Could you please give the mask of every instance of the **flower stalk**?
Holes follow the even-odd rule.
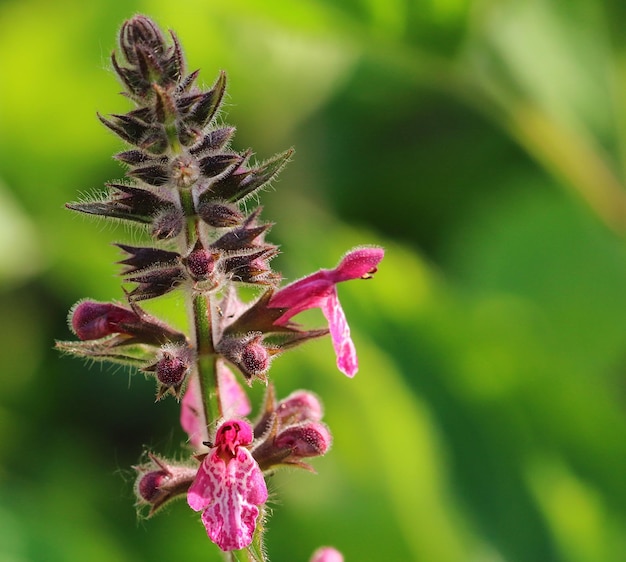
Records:
[[[200,391],[202,398],[203,416],[206,421],[219,419],[223,414],[219,405],[219,391],[215,360],[215,354],[212,343],[210,302],[209,298],[202,295],[194,295],[192,299],[194,323],[195,327],[197,358],[196,369],[200,384]]]
[[[111,55],[113,68],[135,107],[126,114],[98,115],[101,122],[130,146],[115,157],[128,167],[125,182],[107,184],[107,194],[96,199],[67,204],[70,210],[129,223],[147,231],[152,241],[147,247],[117,243],[125,257],[119,262],[127,303],[79,302],[70,312],[69,324],[79,341],[56,342],[60,350],[83,358],[120,363],[155,379],[157,401],[169,394],[181,401],[180,423],[188,438],[182,462],[169,460],[148,451],[147,461],[135,467],[137,506],[148,509],[148,517],[176,498],[185,495],[190,508],[198,512],[209,538],[232,560],[241,555],[254,562],[267,561],[263,546],[268,485],[274,472],[288,465],[313,471],[308,459],[326,454],[333,440],[329,429],[322,421],[323,411],[320,399],[304,389],[278,400],[268,375],[274,358],[311,339],[330,333],[339,370],[352,378],[358,369],[357,356],[336,287],[342,281],[371,278],[384,254],[380,247],[359,247],[348,252],[335,269],[322,270],[281,288],[282,278],[270,265],[279,248],[265,240],[271,224],[260,221],[261,207],[246,211],[245,205],[274,179],[293,153],[291,149],[259,164],[251,163],[252,153],[234,151],[229,144],[235,128],[215,124],[225,90],[227,77],[222,71],[211,89],[204,91],[194,85],[199,71],[187,74],[182,50],[174,32],[167,38],[147,16],[136,16],[121,25],[118,54]],[[189,333],[182,333],[146,313],[137,303],[173,292],[185,299],[189,313]],[[299,313],[314,307],[321,308],[328,322],[328,329],[305,330],[291,319]],[[251,386],[257,380],[268,387],[264,404],[258,410],[256,421],[248,420],[253,407],[239,380]],[[256,297],[247,303],[240,299],[239,288],[244,285],[256,288]]]

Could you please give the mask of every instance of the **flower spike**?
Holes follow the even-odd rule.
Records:
[[[103,361],[123,365],[156,381],[156,401],[171,395],[180,403],[180,424],[187,437],[178,459],[170,460],[149,452],[135,470],[136,506],[150,517],[173,500],[185,496],[190,509],[199,512],[208,537],[224,552],[246,549],[245,559],[268,562],[263,540],[268,492],[264,477],[288,466],[314,471],[308,460],[329,452],[333,436],[323,420],[322,400],[307,390],[298,390],[277,401],[270,373],[274,359],[306,341],[331,334],[339,369],[350,377],[358,371],[356,353],[335,286],[342,281],[371,278],[384,253],[380,247],[362,247],[350,250],[334,269],[320,271],[280,289],[282,277],[272,266],[280,248],[266,240],[273,223],[261,220],[257,197],[270,185],[294,153],[293,148],[255,163],[252,150],[235,151],[230,144],[236,129],[217,120],[226,92],[226,72],[220,71],[211,88],[203,90],[198,84],[199,71],[187,72],[181,45],[173,32],[163,33],[151,19],[139,14],[121,24],[117,52],[111,55],[112,67],[133,106],[127,113],[97,114],[99,121],[127,145],[114,157],[125,167],[124,179],[105,184],[105,191],[67,205],[71,210],[141,228],[140,243],[116,243],[123,254],[119,262],[124,303],[81,300],[70,310],[69,326],[78,341],[58,341],[58,350],[92,361]],[[188,312],[183,332],[145,311],[138,302],[154,299],[156,310],[163,295],[186,301],[177,308]],[[291,319],[309,308],[321,308],[328,321],[328,328],[305,330]],[[258,380],[268,389],[253,426],[246,420],[253,408],[244,381],[250,386]],[[315,552],[310,562],[342,562],[341,553],[327,546]]]

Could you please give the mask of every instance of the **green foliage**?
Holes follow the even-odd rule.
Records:
[[[270,483],[276,502],[267,541],[272,560],[306,560],[317,545],[333,543],[349,560],[618,562],[626,558],[625,416],[626,296],[625,77],[622,3],[608,0],[431,0],[420,2],[377,0],[76,2],[6,1],[0,3],[0,47],[4,88],[0,89],[0,334],[4,352],[0,406],[0,528],[0,561],[210,559],[213,551],[196,517],[180,503],[165,516],[136,524],[128,466],[137,462],[138,443],[174,453],[183,439],[174,399],[151,404],[152,383],[112,369],[110,376],[54,353],[51,342],[68,337],[66,310],[81,297],[122,297],[112,264],[120,255],[109,242],[138,243],[129,228],[98,228],[62,207],[123,172],[106,157],[123,148],[95,116],[129,109],[106,66],[121,21],[139,10],[178,32],[190,63],[209,84],[222,68],[230,75],[224,122],[237,125],[238,150],[253,144],[262,162],[287,145],[297,147],[293,160],[264,199],[266,219],[276,221],[271,237],[285,249],[276,266],[290,279],[336,263],[343,249],[366,240],[386,246],[386,258],[374,281],[339,288],[361,358],[360,374],[352,382],[336,374],[329,340],[322,339],[276,361],[273,372],[281,396],[303,385],[322,395],[336,443],[328,456],[316,462],[320,475],[286,473]],[[168,299],[148,306],[178,325],[185,314],[180,304]],[[167,443],[152,443],[153,435],[170,435]]]

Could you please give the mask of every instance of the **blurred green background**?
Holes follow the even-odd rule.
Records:
[[[0,396],[0,562],[220,560],[195,515],[181,501],[150,521],[136,520],[130,466],[139,461],[143,447],[175,456],[183,440],[174,399],[155,404],[153,383],[119,370],[58,356],[52,341],[70,338],[66,312],[79,298],[121,299],[113,241],[137,240],[132,231],[70,214],[62,205],[124,174],[110,156],[123,147],[94,116],[129,109],[107,61],[121,21],[140,11],[179,34],[191,69],[202,68],[201,81],[209,86],[222,68],[229,73],[229,95],[221,117],[238,128],[235,148],[253,147],[260,160],[295,145],[295,158],[263,198],[265,218],[277,222],[270,236],[285,252],[274,262],[289,280],[334,264],[345,250],[360,243],[383,244],[388,252],[375,281],[339,287],[362,363],[355,381],[337,373],[329,340],[318,341],[277,360],[272,371],[280,396],[302,386],[321,394],[336,442],[330,454],[314,463],[319,475],[293,471],[274,477],[267,547],[273,561],[305,561],[319,544],[334,544],[349,561],[484,562],[618,562],[626,560],[626,45],[626,4],[620,0],[94,0],[0,0]],[[182,318],[181,306],[151,303],[175,323]]]

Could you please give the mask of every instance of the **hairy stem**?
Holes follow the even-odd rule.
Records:
[[[211,424],[221,415],[218,396],[218,385],[216,365],[216,358],[213,346],[211,330],[211,297],[195,293],[192,298],[197,356],[197,370],[199,378],[204,414],[207,425]]]
[[[212,296],[198,293],[190,292],[187,298],[191,300],[192,327],[193,331],[192,337],[194,340],[197,353],[197,361],[196,370],[198,374],[202,399],[204,419],[206,424],[210,425],[218,419],[221,415],[219,400],[215,353],[213,344],[211,320],[212,304]],[[179,190],[181,206],[186,218],[185,238],[186,250],[192,249],[199,237],[199,221],[195,213],[191,191],[186,189]]]

